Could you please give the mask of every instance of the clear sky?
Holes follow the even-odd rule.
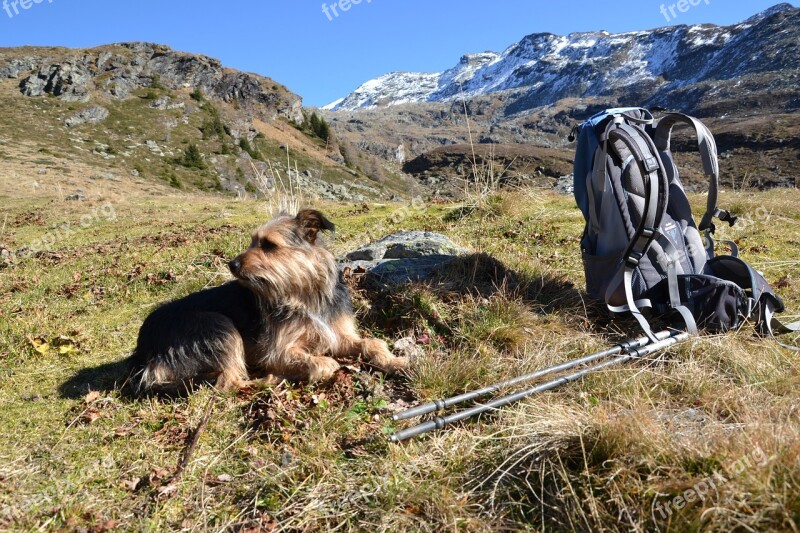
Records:
[[[499,52],[526,35],[538,32],[565,34],[577,31],[605,30],[616,32],[646,29],[668,25],[704,23],[733,24],[776,4],[778,0],[684,0],[685,13],[677,9],[678,0],[576,0],[572,1],[506,0],[362,0],[358,3],[343,0],[135,0],[0,0],[0,46],[43,45],[83,47],[133,40],[162,43],[184,51],[200,53],[219,58],[225,65],[269,76],[301,95],[306,105],[323,105],[349,93],[364,81],[392,71],[440,71],[454,66],[462,54],[491,50]]]

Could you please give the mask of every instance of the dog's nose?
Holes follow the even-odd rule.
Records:
[[[242,264],[240,259],[236,258],[228,263],[229,268],[231,272],[235,275],[238,274],[241,269]]]

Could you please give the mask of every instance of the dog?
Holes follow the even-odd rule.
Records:
[[[385,342],[374,338],[362,338],[357,331],[349,292],[342,281],[335,258],[322,241],[320,232],[335,230],[334,226],[320,211],[305,209],[295,216],[281,215],[256,230],[248,249],[227,264],[235,279],[218,287],[203,290],[160,306],[146,318],[139,332],[136,348],[131,356],[129,385],[135,394],[179,388],[197,380],[212,380],[219,389],[233,391],[249,386],[252,376],[275,383],[284,379],[310,382],[328,380],[341,367],[337,359],[363,357],[371,366],[388,373],[408,368],[408,359],[393,355]]]

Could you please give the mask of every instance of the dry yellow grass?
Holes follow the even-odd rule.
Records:
[[[227,279],[223,262],[249,243],[249,231],[264,219],[263,205],[216,196],[122,197],[114,199],[115,216],[58,242],[53,250],[0,271],[0,527],[11,530],[183,529],[189,531],[258,528],[292,531],[783,531],[795,529],[800,516],[800,430],[797,355],[747,329],[726,335],[700,337],[641,363],[615,369],[403,445],[389,444],[386,433],[398,427],[388,417],[405,403],[457,393],[592,352],[638,333],[628,322],[610,322],[584,299],[578,244],[582,222],[570,199],[535,190],[499,195],[496,209],[478,209],[454,219],[451,206],[427,205],[396,224],[386,221],[399,206],[373,206],[368,212],[345,205],[321,205],[338,225],[336,250],[348,250],[369,228],[424,229],[447,233],[478,252],[439,282],[384,294],[364,292],[356,298],[363,327],[391,341],[407,335],[430,339],[410,376],[387,379],[361,369],[328,386],[271,388],[233,397],[202,389],[183,399],[124,399],[114,385],[125,374],[119,363],[132,348],[140,321],[157,303]],[[794,190],[759,194],[727,193],[722,198],[740,213],[769,213],[738,229],[720,229],[723,235],[739,240],[743,256],[775,283],[794,317],[799,311],[800,196]],[[4,198],[0,242],[16,251],[54,225],[76,221],[100,201],[68,202],[52,197]],[[175,491],[163,494],[190,433],[212,400],[215,413]]]

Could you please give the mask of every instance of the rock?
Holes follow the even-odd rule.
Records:
[[[376,283],[382,286],[389,286],[401,284],[411,281],[423,281],[429,279],[440,269],[445,266],[458,256],[468,252],[457,246],[444,235],[429,232],[411,231],[397,233],[386,237],[376,242],[347,254],[343,268],[349,268],[356,272],[364,272],[367,281]]]
[[[34,69],[36,65],[35,59],[29,57],[21,60],[17,59],[12,60],[4,65],[0,66],[0,78],[8,78],[15,79],[19,77],[20,73],[30,71]]]
[[[70,201],[84,201],[87,199],[86,195],[85,195],[80,192],[75,192],[77,193],[66,196],[65,200]]]
[[[568,175],[562,176],[557,180],[557,183],[554,189],[556,193],[567,195],[572,195],[574,192],[574,188],[573,173]]]
[[[87,123],[94,124],[98,123],[108,118],[109,112],[106,108],[98,106],[92,106],[81,111],[66,120],[65,123],[68,127],[73,127]]]
[[[20,89],[23,95],[30,97],[39,97],[44,95],[45,93],[46,80],[37,76],[29,76],[20,83]]]
[[[183,102],[170,103],[171,99],[167,95],[156,100],[150,104],[150,107],[161,110],[184,109],[186,104]]]
[[[117,182],[120,181],[113,173],[107,172],[102,172],[95,175],[90,176],[90,179],[95,180],[99,180],[99,179]]]
[[[406,152],[405,145],[401,144],[400,144],[395,151],[394,156],[396,161],[402,164],[406,162]]]
[[[155,141],[151,140],[146,140],[146,145],[149,150],[154,154],[163,155],[163,153],[158,145]]]
[[[346,258],[351,261],[361,260],[366,261],[373,261],[383,259],[399,259],[416,258],[434,255],[460,255],[467,252],[454,244],[450,239],[443,235],[435,233],[418,231],[408,231],[390,235],[376,242],[347,254]]]
[[[77,60],[72,60],[57,65],[43,66],[35,73],[27,77],[20,82],[20,90],[24,95],[34,97],[48,94],[59,97],[66,101],[86,101],[89,97],[89,90],[88,85],[91,79],[91,75],[84,65]]]
[[[405,337],[394,342],[392,352],[399,357],[406,357],[412,362],[424,354],[424,349],[418,345],[416,339],[413,337]]]

